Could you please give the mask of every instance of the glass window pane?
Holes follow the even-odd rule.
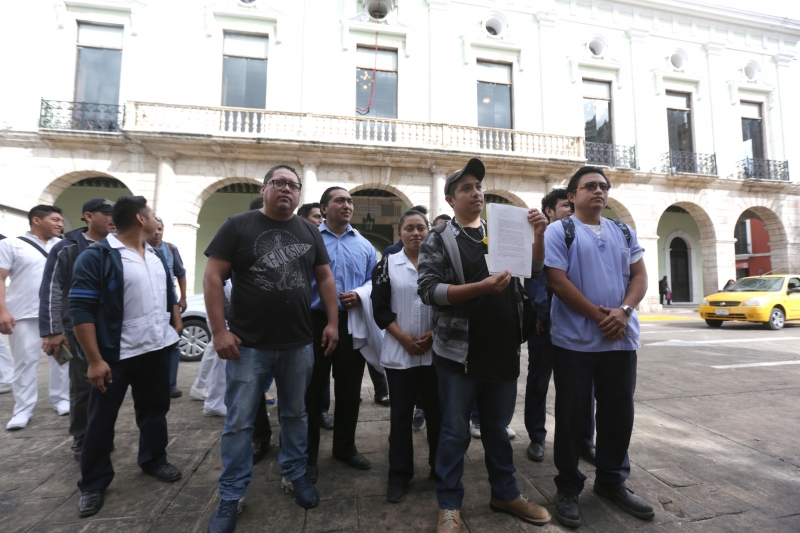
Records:
[[[260,109],[265,109],[266,103],[267,61],[263,60],[234,57],[224,57],[223,70],[223,77],[222,106]]]
[[[610,102],[606,100],[595,100],[586,98],[584,102],[585,140],[589,142],[612,144],[612,133],[610,111]]]
[[[386,71],[397,71],[397,52],[393,50],[383,50],[379,49],[376,57],[376,51],[374,48],[358,47],[357,50],[356,66],[362,68],[371,70],[376,69]]]
[[[511,84],[511,65],[477,61],[478,80],[488,82]]]
[[[372,80],[373,70],[358,68],[356,72],[356,105],[359,116],[395,119],[397,118],[397,72],[376,72],[374,92],[372,86]],[[372,102],[370,107],[370,95],[372,95]]]
[[[762,128],[762,124],[761,120],[743,118],[742,122],[743,144],[744,158],[761,159],[765,159],[764,152]]]
[[[683,111],[668,109],[668,123],[669,145],[670,151],[678,151],[693,152],[693,147],[691,127],[691,113],[687,111]]]
[[[683,93],[674,93],[669,91],[666,93],[667,107],[670,108],[683,109],[687,109],[691,108],[690,95]]]
[[[761,111],[761,104],[757,103],[749,102],[740,102],[741,112],[741,116],[747,118],[759,119],[762,116]]]
[[[109,48],[122,49],[123,29],[121,26],[108,26],[91,24],[79,23],[78,28],[78,44]]]
[[[78,53],[75,96],[75,101],[82,102],[119,105],[119,92],[122,50],[78,47]]]
[[[483,127],[511,129],[511,87],[506,85],[478,82],[478,125]]]
[[[266,59],[268,56],[268,38],[264,36],[251,35],[234,33],[224,33],[223,55]]]
[[[583,93],[585,97],[602,98],[611,98],[610,87],[610,83],[606,82],[601,82],[589,80],[583,80]]]

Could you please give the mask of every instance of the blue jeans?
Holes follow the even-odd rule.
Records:
[[[314,363],[313,344],[302,347],[282,350],[239,347],[241,359],[226,361],[226,390],[225,401],[227,412],[221,440],[221,454],[223,470],[219,478],[219,488],[220,498],[226,500],[238,500],[245,494],[252,477],[252,439],[256,414],[268,375],[273,374],[277,383],[278,399],[280,405],[281,445],[279,456],[281,475],[291,482],[305,475],[308,423],[304,398],[312,373]]]
[[[442,422],[436,461],[436,473],[441,480],[436,489],[438,505],[441,509],[461,509],[464,492],[462,482],[464,457],[471,442],[469,427],[470,413],[477,398],[481,429],[482,441],[485,451],[485,462],[489,476],[492,497],[502,501],[512,501],[521,496],[514,477],[513,451],[506,428],[510,423],[515,409],[517,386],[517,381],[489,382],[438,367],[437,372]]]

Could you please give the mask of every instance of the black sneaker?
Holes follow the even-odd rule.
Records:
[[[308,509],[315,507],[319,502],[319,495],[318,491],[308,480],[306,476],[302,476],[290,483],[286,478],[282,478],[281,485],[282,490],[288,494],[293,494],[296,503],[303,508]]]
[[[576,528],[580,526],[581,522],[581,515],[577,495],[566,495],[559,493],[557,496],[558,500],[555,506],[555,514],[558,521],[565,526]]]
[[[170,391],[170,398],[178,398],[182,396],[182,391],[180,390],[176,387],[172,387]]]
[[[426,426],[425,414],[423,409],[415,409],[414,411],[412,423],[412,429],[415,431],[419,431],[423,430]]]
[[[392,484],[391,482],[388,486],[386,500],[392,503],[399,503],[403,501],[405,494],[405,485],[399,484]]]
[[[239,500],[220,500],[218,507],[211,519],[208,526],[208,533],[232,533],[236,527],[236,520],[238,512],[238,506]]]
[[[528,458],[533,461],[538,462],[542,462],[544,458],[544,443],[531,442],[527,448],[526,453]]]
[[[624,485],[615,489],[611,489],[595,484],[593,488],[594,492],[602,497],[610,499],[616,503],[620,508],[629,514],[643,520],[650,520],[654,517],[655,513],[652,505],[645,500],[637,496],[629,489]]]

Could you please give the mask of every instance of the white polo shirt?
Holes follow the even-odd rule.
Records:
[[[171,313],[166,311],[167,301],[167,274],[161,260],[151,246],[145,243],[145,258],[140,257],[135,250],[128,248],[113,235],[108,235],[107,239],[110,246],[120,252],[123,270],[124,294],[120,352],[120,361],[129,358],[162,349],[173,344],[179,340],[177,333],[169,324]]]
[[[0,268],[9,270],[9,285],[6,292],[6,307],[15,320],[30,318],[39,318],[39,292],[47,259],[42,253],[29,244],[16,237],[0,240]],[[27,231],[24,237],[38,245],[49,253],[53,246],[61,240],[57,237],[53,237],[43,244],[41,239]]]

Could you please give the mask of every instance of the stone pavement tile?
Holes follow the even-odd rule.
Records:
[[[379,454],[369,454],[364,456],[373,463],[369,470],[363,471],[357,470],[331,457],[320,458],[318,463],[319,469],[319,477],[316,486],[319,491],[321,500],[364,497],[369,496],[385,495],[388,484],[388,458],[383,457]]]
[[[743,533],[748,532],[790,533],[797,530],[795,530],[779,522],[778,520],[770,518],[756,511],[749,511],[744,513],[732,515],[723,515],[712,519],[695,522],[685,522],[682,524],[685,529],[693,533]]]
[[[687,533],[687,531],[680,522],[673,522],[675,523],[670,523],[636,529],[636,533]]]
[[[713,485],[705,484],[697,486],[677,488],[679,492],[696,502],[712,510],[717,514],[733,514],[742,512],[752,510],[751,506]]]
[[[149,532],[156,521],[156,517],[137,517],[133,518],[125,518],[102,520],[92,520],[81,533],[116,533],[124,531],[126,533],[145,533]]]
[[[195,531],[195,528],[202,519],[204,513],[196,513],[175,515],[163,515],[159,517],[148,533],[182,533]]]
[[[472,515],[489,513],[493,512],[490,508],[489,504],[491,497],[491,487],[485,474],[476,475],[472,472],[462,477],[462,483],[464,487],[464,498],[462,502],[462,510],[465,514]],[[544,505],[548,503],[548,501],[539,489],[522,476],[516,476],[517,485],[521,493],[528,499],[537,504]]]
[[[421,531],[434,531],[438,518],[438,508],[433,491],[424,493],[407,493],[404,501],[398,504],[390,503],[385,499],[385,494],[380,496],[364,497],[358,499],[358,513],[361,530],[369,532],[376,531],[388,531],[400,533],[417,533]]]
[[[295,503],[291,495],[284,494],[279,485],[275,483],[267,484],[263,483],[258,485],[250,485],[246,497],[246,504],[242,513],[237,517],[236,533],[261,532],[268,531],[278,533],[303,531],[305,521],[306,511]],[[194,531],[202,533],[206,531],[211,517],[216,511],[219,501],[215,497],[210,506],[206,509],[198,527]]]
[[[56,472],[50,477],[27,494],[28,497],[49,498],[62,498],[69,497],[74,492],[78,490],[77,483],[80,477],[80,471],[78,463],[73,460],[71,464],[67,464],[60,470]]]
[[[55,460],[24,456],[18,456],[3,461],[2,468],[0,472],[0,486],[2,490],[0,494],[0,501],[15,500],[25,495],[50,479],[63,469],[69,467],[68,459]]]
[[[796,515],[778,519],[778,522],[794,531],[800,531],[800,515]]]
[[[481,532],[491,533],[495,532],[500,533],[507,532],[520,533],[520,528],[519,521],[509,514],[496,512],[492,512],[489,514],[482,514],[478,515],[472,514],[466,515],[462,515],[462,521],[470,533],[483,533]],[[436,519],[432,523],[436,525]]]
[[[13,501],[0,502],[0,517],[3,517],[1,530],[5,533],[15,533],[28,531],[31,527],[40,523],[40,521],[55,509],[63,500],[62,498],[25,498]]]
[[[217,484],[208,484],[206,485],[188,485],[181,488],[173,498],[164,512],[165,515],[178,515],[204,512],[216,497]]]
[[[85,522],[57,525],[51,525],[37,526],[27,530],[27,533],[81,533],[86,526]]]
[[[649,470],[648,472],[662,482],[673,488],[686,487],[702,484],[702,481],[682,468],[671,468],[669,469]]]
[[[526,454],[526,450],[519,451],[515,449],[514,458],[514,464],[517,470],[529,478],[550,477],[554,477],[558,472],[553,463],[553,457],[552,446],[545,446],[545,459],[541,462],[535,462],[529,459]],[[583,471],[591,470],[594,468],[587,463],[580,464],[579,468]]]
[[[179,432],[175,432],[171,426],[170,428],[169,435],[168,450],[181,450],[206,449],[214,445],[220,438],[220,432],[197,428],[185,429]]]
[[[305,529],[305,533],[318,533],[331,531],[348,530],[355,530],[359,529],[359,510],[356,498],[346,498],[348,499],[325,500],[321,501],[319,505],[313,509],[307,511],[306,516]],[[364,531],[376,531],[365,524]]]

